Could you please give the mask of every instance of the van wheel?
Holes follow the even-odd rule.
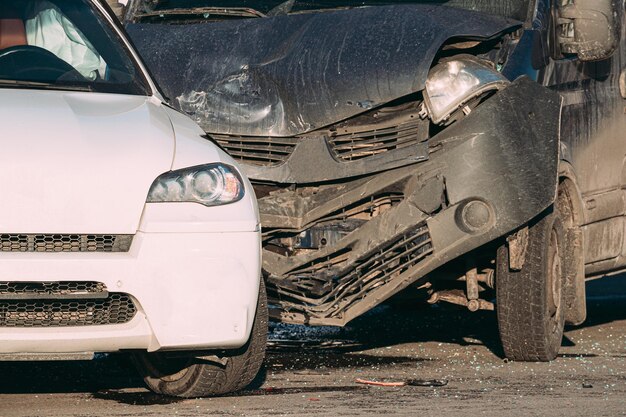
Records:
[[[214,356],[193,356],[183,353],[150,353],[142,352],[134,354],[134,360],[147,386],[155,393],[184,398],[191,398],[220,395],[236,391],[244,388],[252,382],[261,367],[265,354],[268,326],[268,317],[267,302],[264,282],[261,278],[256,314],[249,341],[242,347],[234,351],[221,352]]]
[[[507,244],[503,245],[498,249],[496,273],[496,306],[500,337],[506,358],[513,360],[522,361],[549,361],[556,358],[561,344],[563,334],[565,302],[563,294],[564,278],[563,269],[561,260],[564,252],[564,231],[557,212],[551,209],[545,214],[529,226],[528,243],[525,260],[521,270],[513,272],[509,266],[509,257]]]

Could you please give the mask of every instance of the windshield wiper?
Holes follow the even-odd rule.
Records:
[[[0,87],[7,87],[24,88],[31,89],[54,90],[79,91],[83,91],[90,92],[94,91],[92,87],[88,86],[65,84],[55,84],[43,82],[29,81],[16,80],[8,79],[0,79]]]
[[[136,18],[170,16],[193,15],[202,15],[206,18],[212,15],[223,16],[250,17],[257,17],[261,18],[267,16],[261,12],[251,8],[239,7],[197,7],[195,8],[179,8],[160,10],[155,10],[138,14]]]

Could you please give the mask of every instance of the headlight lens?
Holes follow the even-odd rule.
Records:
[[[199,166],[166,173],[157,178],[151,188],[147,199],[148,203],[161,202],[194,202],[209,206],[214,206],[228,204],[241,200],[245,194],[243,182],[235,169],[227,165],[217,163]]]
[[[490,90],[503,88],[510,83],[506,78],[483,62],[472,56],[465,56],[462,58],[442,63],[437,65],[432,69],[426,82],[425,100],[428,111],[433,123],[438,124],[445,121],[457,110],[473,98],[478,96]]]

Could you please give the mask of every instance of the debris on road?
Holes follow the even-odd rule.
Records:
[[[369,380],[361,379],[359,378],[355,380],[356,383],[375,386],[394,387],[405,386],[406,382],[404,381],[388,382]]]
[[[442,387],[447,385],[448,384],[448,380],[433,379],[433,380],[411,379],[406,381],[406,385],[411,386],[434,387]]]
[[[431,380],[417,379],[411,379],[403,381],[382,381],[368,380],[359,378],[355,380],[356,383],[375,386],[392,387],[411,386],[434,387],[439,387],[446,386],[449,382],[446,380],[441,380],[435,379]]]

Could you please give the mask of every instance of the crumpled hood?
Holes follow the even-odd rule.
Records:
[[[369,109],[422,89],[435,55],[445,41],[455,36],[478,37],[491,37],[512,27],[519,26],[520,22],[460,9],[434,5],[396,5],[250,19],[178,25],[169,25],[142,23],[128,25],[127,30],[160,85],[173,104],[194,118],[206,132],[214,133],[259,136],[290,136],[314,130],[354,116]]]
[[[0,233],[67,234],[132,234],[136,233],[150,186],[157,176],[170,169],[174,153],[174,135],[170,120],[159,104],[148,97],[75,92],[0,89],[0,122],[1,130],[0,177],[3,181],[2,200],[0,207]]]

